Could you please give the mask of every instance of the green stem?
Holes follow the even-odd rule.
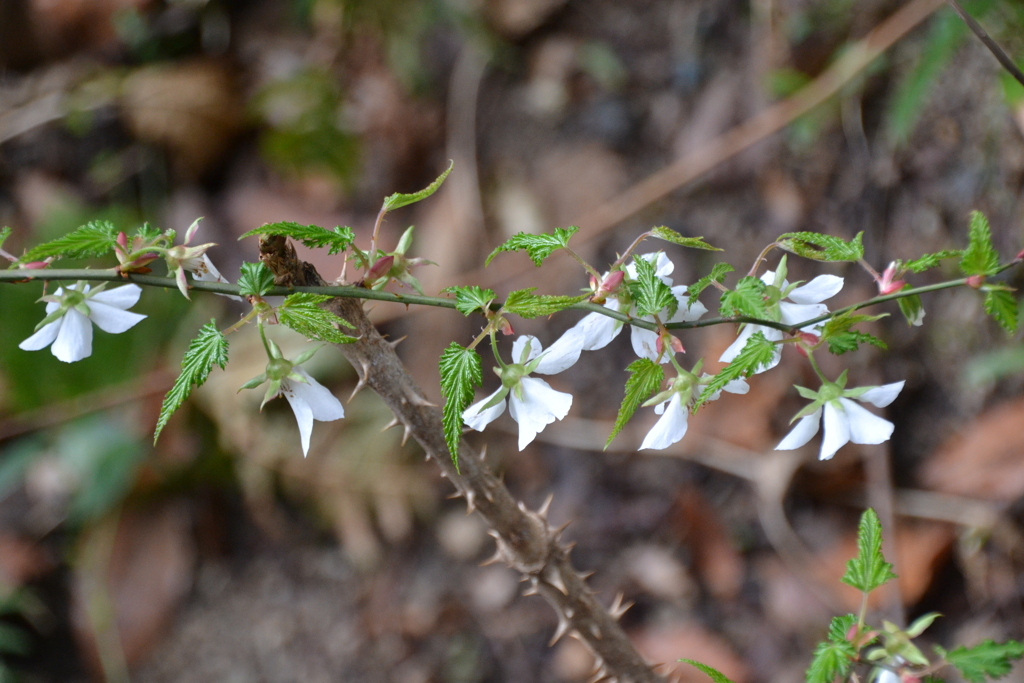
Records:
[[[589,275],[594,278],[599,285],[602,279],[600,274],[588,263],[574,251],[568,247],[564,247],[564,250],[584,268]]]
[[[496,334],[493,328],[490,331],[490,337],[493,355],[500,368],[505,369],[506,365],[502,360],[498,352],[496,338]],[[515,362],[515,359],[512,360]]]
[[[226,335],[237,331],[250,322],[258,313],[258,309],[253,308],[248,314],[229,327],[222,331],[222,334]],[[262,323],[260,329],[262,334]]]
[[[810,349],[807,349],[807,357],[812,367],[816,374],[823,383],[831,383],[823,374],[814,358],[813,353]]]
[[[265,332],[262,322],[258,322],[257,324],[262,341],[266,352],[269,359],[273,360],[274,356],[271,351]]]
[[[869,594],[867,592],[863,592],[858,618],[857,627],[857,632],[858,636],[864,630],[868,604],[868,598]]]

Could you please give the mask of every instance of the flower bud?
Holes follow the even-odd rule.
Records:
[[[969,287],[976,289],[980,289],[985,280],[985,275],[972,275],[967,278],[966,283]]]
[[[37,261],[26,263],[21,265],[21,268],[28,269],[34,269],[39,270],[47,268],[50,264],[49,259],[44,261]]]
[[[116,239],[116,242],[120,247],[125,248],[127,245],[127,235],[122,231],[120,231]]]
[[[614,293],[623,282],[626,273],[622,270],[614,270],[607,274],[598,285],[595,286],[595,279],[591,275],[591,286],[594,290],[591,300],[593,303],[602,304],[606,301],[607,296]]]
[[[364,281],[371,284],[382,277],[388,274],[394,263],[395,257],[392,255],[387,255],[377,260],[366,274]]]
[[[1014,261],[1017,262],[1024,260],[1024,250],[1022,250],[1015,256]]]
[[[880,295],[886,295],[894,293],[901,290],[907,283],[902,280],[893,280],[896,275],[896,262],[892,262],[885,270],[882,275],[880,280],[878,280],[878,286]]]

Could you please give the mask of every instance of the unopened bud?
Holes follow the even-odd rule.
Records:
[[[116,243],[123,248],[127,246],[127,236],[122,230],[118,235],[116,239]]]
[[[985,275],[972,275],[967,278],[966,283],[969,287],[976,289],[980,289],[985,280]]]
[[[592,275],[591,277],[591,286],[594,291],[591,300],[593,303],[602,304],[606,301],[607,296],[615,292],[624,280],[625,274],[623,270],[616,270],[607,274],[598,285]]]
[[[796,335],[799,340],[796,346],[799,353],[804,357],[808,357],[808,349],[817,347],[820,342],[820,336],[807,332],[801,332]]]
[[[1022,250],[1016,255],[1014,260],[1017,262],[1024,260],[1024,250]]]
[[[896,262],[892,262],[885,270],[882,275],[880,280],[878,280],[878,286],[880,295],[886,295],[894,293],[901,290],[907,284],[902,280],[893,280],[896,275]]]
[[[514,330],[512,326],[508,320],[502,317],[499,322],[499,330],[505,335],[510,335],[514,334]]]
[[[385,275],[390,271],[394,263],[394,255],[388,255],[377,260],[366,274],[365,281],[372,283]]]

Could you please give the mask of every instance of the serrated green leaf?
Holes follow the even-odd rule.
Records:
[[[454,286],[446,288],[441,292],[452,293],[456,294],[456,309],[467,317],[477,310],[486,313],[489,305],[495,297],[494,290],[474,286]]]
[[[965,275],[993,275],[998,269],[999,263],[998,254],[992,245],[990,228],[987,218],[980,211],[972,211],[969,227],[969,245],[963,252],[960,264],[960,268]]]
[[[821,328],[821,337],[826,338],[846,332],[859,323],[876,321],[887,316],[887,314],[873,315],[858,314],[851,310],[827,320]]]
[[[674,315],[678,306],[678,301],[670,288],[658,277],[655,265],[645,258],[637,258],[633,260],[635,265],[637,277],[629,286],[630,293],[636,303],[637,315],[641,317],[657,314],[667,308],[666,320]]]
[[[919,296],[915,294],[911,296],[899,298],[897,302],[900,309],[907,321],[908,325],[920,325],[924,314],[923,304]]]
[[[896,577],[892,570],[892,565],[884,560],[882,553],[882,535],[880,522],[873,509],[869,508],[862,514],[858,532],[858,556],[848,562],[846,572],[840,581],[866,593],[870,592]]]
[[[181,372],[171,388],[164,398],[154,435],[154,445],[162,430],[171,416],[189,396],[193,387],[199,387],[205,382],[214,365],[224,368],[228,360],[228,341],[217,328],[215,320],[212,320],[201,328],[196,338],[192,340],[181,364]]]
[[[827,341],[830,352],[835,355],[842,355],[849,352],[858,350],[860,344],[865,343],[872,345],[883,350],[887,350],[887,345],[879,338],[869,333],[865,333],[857,331],[846,331],[830,337]]]
[[[443,422],[445,437],[453,462],[458,466],[458,449],[462,433],[463,413],[472,401],[475,387],[482,386],[482,362],[475,350],[461,347],[453,341],[442,354],[439,364],[442,392],[445,397],[445,404],[443,408]]]
[[[1024,658],[1024,643],[1010,640],[1004,643],[997,643],[991,640],[987,640],[982,643],[970,648],[962,646],[948,652],[937,646],[936,650],[952,665],[959,670],[963,677],[972,683],[983,683],[987,678],[998,679],[1008,674],[1012,668],[1011,661]]]
[[[0,230],[0,249],[6,240],[12,233],[12,228],[6,226]]]
[[[681,659],[678,661],[687,663],[697,668],[706,674],[716,683],[733,683],[730,679],[720,672],[709,666],[691,659]]]
[[[862,232],[857,234],[852,240],[846,241],[837,237],[811,232],[795,232],[781,235],[776,241],[780,248],[803,257],[819,261],[836,262],[842,261],[855,262],[863,258]]]
[[[277,222],[266,224],[256,229],[248,231],[238,238],[240,240],[248,237],[260,235],[283,235],[300,242],[305,246],[311,248],[319,248],[328,247],[328,255],[335,255],[345,250],[354,240],[354,234],[351,228],[338,226],[330,230],[316,225],[304,225],[293,222]]]
[[[749,377],[761,366],[770,362],[774,357],[776,345],[767,339],[762,332],[755,332],[748,340],[742,351],[705,386],[693,407],[694,412],[706,402],[711,396],[720,391],[730,382],[741,377]]]
[[[147,222],[137,228],[132,238],[138,238],[145,242],[150,242],[160,236],[161,232],[158,228],[153,227]],[[173,241],[173,237],[171,237],[171,241]]]
[[[613,429],[606,441],[605,450],[632,416],[641,404],[659,388],[664,378],[664,370],[662,366],[648,359],[639,359],[632,362],[626,369],[630,374],[625,385],[625,395],[617,415]]]
[[[960,250],[944,250],[930,254],[926,254],[918,258],[902,264],[902,267],[914,273],[920,273],[939,265],[940,261],[946,259],[960,256],[964,253]]]
[[[538,235],[520,232],[492,251],[485,261],[485,268],[497,254],[503,252],[524,250],[538,268],[549,255],[558,249],[567,247],[569,239],[580,229],[575,226],[571,226],[567,228],[556,228],[552,234],[543,233]]]
[[[288,296],[277,310],[278,321],[309,339],[341,344],[355,342],[355,338],[341,333],[335,325],[351,328],[353,327],[349,322],[329,311],[318,306],[334,297],[308,293],[296,293]]]
[[[713,251],[722,251],[722,249],[713,246],[705,242],[703,237],[684,237],[677,232],[664,226],[652,228],[650,234],[655,237],[671,243],[685,247]]]
[[[274,276],[262,261],[254,263],[243,262],[241,266],[241,274],[238,281],[241,296],[264,296],[274,285]]]
[[[512,313],[524,318],[532,318],[554,314],[586,299],[588,294],[578,296],[544,295],[535,295],[531,293],[537,288],[529,288],[510,292],[502,308],[507,312]]]
[[[702,292],[714,282],[721,283],[727,274],[735,270],[732,266],[726,263],[718,263],[713,266],[710,274],[701,278],[691,285],[687,287],[688,300],[687,305],[692,307]]]
[[[720,302],[720,314],[725,317],[743,315],[767,319],[767,305],[765,298],[766,285],[761,279],[756,277],[746,276],[739,281],[734,289],[723,293]]]
[[[19,259],[20,263],[39,261],[49,257],[69,258],[77,259],[102,256],[112,251],[115,247],[118,230],[111,221],[92,221],[61,237],[33,248]]]
[[[425,199],[438,190],[453,168],[453,161],[449,166],[438,178],[425,188],[417,192],[408,194],[394,193],[386,198],[383,205],[383,211],[391,211]]]
[[[833,618],[829,630],[829,640],[819,643],[814,652],[812,661],[806,673],[806,683],[832,683],[837,679],[844,679],[849,672],[852,662],[857,655],[857,649],[846,639],[845,635],[849,628],[857,620],[851,615]]]
[[[984,307],[985,312],[991,316],[1010,334],[1016,332],[1018,325],[1018,306],[1013,294],[1009,291],[1001,289],[993,289],[986,292]]]

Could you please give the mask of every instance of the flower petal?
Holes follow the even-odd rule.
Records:
[[[844,410],[832,401],[824,405],[824,426],[825,432],[822,443],[819,460],[830,460],[838,450],[850,440],[850,425],[848,417]]]
[[[843,288],[844,278],[833,275],[824,274],[816,277],[806,284],[796,288],[790,292],[787,298],[798,304],[816,304],[824,301],[834,296]]]
[[[547,425],[566,416],[572,404],[572,395],[554,390],[542,379],[527,377],[522,379],[519,385],[522,391],[522,398],[518,397],[515,390],[510,392],[509,403],[510,415],[519,423],[519,451],[523,450]]]
[[[63,362],[75,362],[91,355],[92,331],[92,325],[88,318],[76,310],[70,308],[60,321],[61,325],[56,338],[51,347],[52,354]]]
[[[667,322],[689,322],[697,320],[709,311],[698,299],[691,307],[687,305],[688,300],[687,287],[681,285],[670,288],[679,303],[676,312]]]
[[[130,308],[136,304],[141,296],[142,290],[139,286],[132,284],[102,291],[92,296],[87,303],[97,302],[123,310]]]
[[[672,280],[668,277],[674,270],[674,264],[663,251],[659,251],[636,256],[634,256],[634,262],[636,258],[642,258],[648,262],[655,266],[656,276],[666,284],[671,286]],[[635,280],[637,277],[636,265],[632,262],[624,267],[630,279]]]
[[[728,363],[735,359],[743,349],[751,336],[760,331],[768,341],[780,341],[783,337],[783,333],[779,330],[772,328],[748,324],[743,327],[737,338],[720,357],[718,361]],[[780,362],[782,349],[777,345],[772,360],[756,369],[755,374],[760,374],[775,367]]]
[[[634,326],[631,326],[631,343],[634,351],[638,357],[656,361],[658,357],[657,347],[658,333]],[[661,357],[660,363],[668,363],[671,350],[667,350]],[[641,319],[653,323],[653,317],[647,316]]]
[[[583,350],[597,350],[605,347],[616,337],[620,334],[623,328],[623,323],[608,316],[598,313],[590,313],[585,316],[574,326],[584,334]],[[610,300],[604,304],[606,308],[619,311],[619,302],[615,300]]]
[[[568,330],[544,352],[533,372],[544,374],[555,374],[563,371],[577,362],[581,354],[585,337],[584,333],[575,327]]]
[[[856,403],[848,399],[841,398],[840,400],[847,415],[850,435],[850,439],[853,443],[864,444],[877,444],[885,442],[891,437],[894,427],[893,423],[872,413]]]
[[[97,301],[93,299],[87,303],[90,311],[89,318],[103,331],[114,334],[123,333],[148,316],[139,314]]]
[[[873,388],[855,398],[860,401],[870,403],[878,407],[885,407],[891,404],[900,393],[905,384],[905,380],[899,382],[888,384]]]
[[[305,370],[296,366],[292,370],[306,380],[306,384],[295,382],[288,382],[289,386],[296,396],[306,402],[310,408],[314,419],[320,421],[333,421],[344,417],[344,409],[340,401],[333,393],[310,376]]]
[[[529,335],[521,335],[513,342],[512,353],[512,362],[516,364],[524,364],[534,359],[542,352],[543,348],[540,342],[535,336]],[[526,346],[529,341],[529,351],[528,355],[525,354]]]
[[[775,450],[794,450],[808,443],[818,432],[820,425],[822,412],[820,408],[813,413],[800,419],[790,432],[783,439],[776,447]]]
[[[688,430],[688,410],[682,404],[681,395],[677,392],[671,398],[662,416],[648,433],[639,449],[663,449],[681,440]]]
[[[308,453],[309,446],[314,417],[311,407],[303,398],[296,394],[294,388],[302,383],[292,382],[286,379],[281,382],[281,392],[289,402],[297,421],[304,458]]]
[[[503,387],[499,387],[499,389],[487,397],[466,409],[463,413],[463,419],[466,425],[477,431],[483,431],[486,426],[497,418],[504,412],[506,405],[506,401],[502,400],[488,409],[480,410],[498,396],[499,393],[508,391]]]
[[[828,313],[828,307],[823,304],[812,304],[808,305],[796,304],[783,301],[779,304],[781,317],[781,321],[787,324],[794,325],[824,315]],[[819,324],[804,327],[804,331],[812,331],[821,324]]]
[[[40,350],[51,344],[56,339],[64,318],[60,318],[44,326],[19,344],[19,348],[23,350],[30,351]]]

